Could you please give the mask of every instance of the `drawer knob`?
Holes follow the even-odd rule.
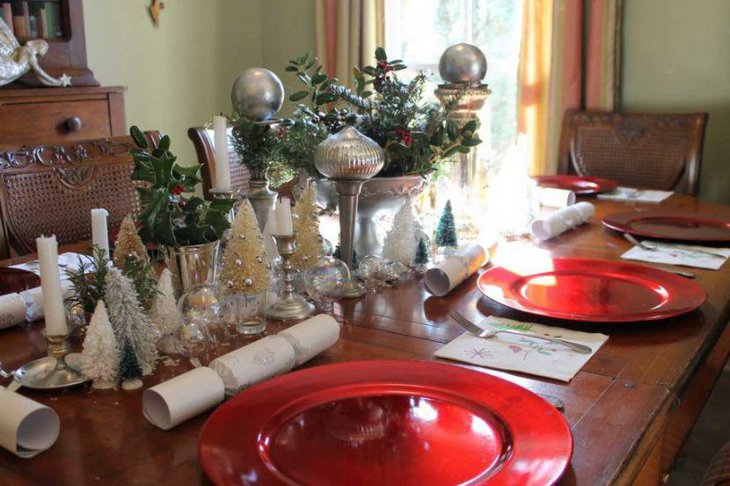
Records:
[[[65,121],[65,125],[66,129],[70,132],[78,132],[82,127],[82,122],[80,118],[78,117],[73,117],[71,118],[70,118]]]

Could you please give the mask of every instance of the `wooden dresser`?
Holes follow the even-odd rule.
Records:
[[[123,94],[124,87],[70,87],[68,88],[0,88],[0,145],[45,144],[125,135],[126,129]]]

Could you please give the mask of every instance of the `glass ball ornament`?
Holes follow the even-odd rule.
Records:
[[[487,61],[483,52],[476,46],[466,43],[460,43],[449,47],[443,53],[439,62],[439,72],[442,79],[449,83],[459,83],[478,84],[483,80],[486,75],[487,69]]]
[[[198,356],[204,352],[208,345],[215,342],[216,327],[220,325],[221,313],[221,305],[218,294],[218,289],[212,285],[201,285],[193,288],[181,296],[177,303],[181,315],[182,321],[178,336],[186,356]]]
[[[320,258],[304,272],[304,286],[307,293],[310,297],[322,310],[327,311],[331,310],[333,302],[342,297],[342,290],[345,284],[349,279],[349,271],[345,263],[338,259],[330,256],[326,256]]]
[[[247,118],[257,121],[265,121],[270,119],[281,109],[284,98],[284,89],[281,81],[276,74],[266,68],[250,68],[240,73],[234,80],[231,93],[231,100],[235,109]]]
[[[366,286],[371,289],[376,289],[382,286],[387,286],[396,281],[409,271],[408,267],[402,264],[378,255],[366,255],[360,262],[357,272],[358,276],[363,280]]]

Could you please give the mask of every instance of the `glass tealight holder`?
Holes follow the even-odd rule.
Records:
[[[234,332],[243,335],[254,335],[263,333],[266,328],[266,320],[267,298],[266,292],[251,294],[232,294],[224,297],[223,304],[223,320],[230,332]]]
[[[215,346],[217,332],[221,322],[221,307],[216,286],[211,285],[201,285],[193,288],[181,296],[178,302],[178,306],[182,319],[182,324],[178,332],[178,337],[184,350],[183,354],[187,357],[198,357],[207,352],[210,348]]]

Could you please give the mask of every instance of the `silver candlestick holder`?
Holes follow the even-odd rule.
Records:
[[[360,193],[365,180],[338,180],[334,182],[339,198],[340,244],[342,257],[350,273],[350,277],[341,290],[341,296],[344,298],[358,298],[363,296],[368,292],[365,287],[352,277],[353,268],[355,223],[359,198]]]
[[[315,312],[315,306],[308,302],[300,295],[295,292],[293,282],[294,267],[291,262],[291,258],[295,251],[296,247],[295,235],[291,235],[273,235],[276,242],[278,252],[282,259],[283,283],[282,297],[267,310],[267,315],[273,319],[282,320],[293,320],[304,319],[310,316]]]
[[[59,336],[47,336],[47,352],[48,356],[26,364],[14,372],[14,379],[21,385],[26,388],[47,390],[63,388],[78,385],[90,380],[77,371],[68,366],[66,361],[70,348],[67,334]]]

